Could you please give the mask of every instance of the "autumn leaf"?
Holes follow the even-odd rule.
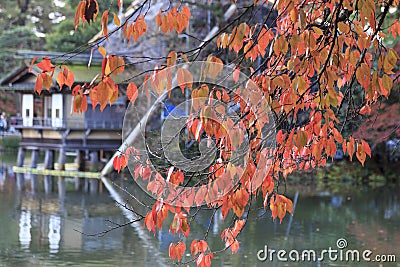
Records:
[[[308,141],[308,137],[306,132],[301,130],[296,134],[296,136],[295,140],[297,148],[302,148],[306,145]]]
[[[182,242],[178,242],[177,244],[171,243],[169,247],[169,256],[172,260],[177,259],[178,262],[181,261],[182,258],[184,254],[186,249],[186,245]]]
[[[188,70],[184,68],[179,68],[177,72],[177,79],[178,85],[181,89],[183,94],[185,87],[192,88],[193,81],[193,77],[189,70]]]
[[[172,51],[168,54],[167,59],[167,67],[170,67],[176,64],[177,54],[175,51]]]
[[[35,93],[36,91],[39,95],[41,93],[43,86],[43,78],[41,74],[40,74],[38,75],[37,76],[35,84],[34,91]]]
[[[82,21],[82,22],[86,22],[90,24],[90,22],[95,20],[97,15],[99,11],[98,2],[95,0],[84,0],[79,2],[75,15],[75,19],[74,23],[75,25],[75,29],[76,29],[79,23],[79,19],[83,20]]]
[[[357,147],[356,156],[357,158],[364,167],[364,163],[366,159],[366,154],[364,150],[363,145],[362,145],[358,143],[357,142]]]
[[[138,89],[136,85],[132,82],[130,84],[129,82],[127,89],[126,94],[131,103],[131,105],[135,105],[134,104],[138,96]]]
[[[118,27],[120,27],[121,23],[119,18],[117,14],[114,12],[113,13],[113,20],[114,24]]]
[[[46,56],[46,57],[43,58],[42,61],[36,64],[37,67],[43,71],[41,72],[51,72],[53,71],[55,67],[51,62],[50,58]]]
[[[108,20],[108,16],[109,12],[107,9],[105,12],[104,10],[101,21],[102,31],[103,36],[105,36],[108,41],[108,26],[107,28]]]

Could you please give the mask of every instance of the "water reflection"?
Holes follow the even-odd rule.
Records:
[[[57,253],[59,248],[59,244],[61,239],[60,228],[61,230],[61,221],[60,216],[56,215],[50,215],[49,222],[49,231],[48,235],[49,243],[50,253]]]
[[[122,224],[127,221],[107,191],[95,195],[87,193],[76,192],[74,184],[66,183],[63,195],[56,192],[46,192],[42,180],[55,178],[37,176],[37,187],[32,189],[31,182],[32,176],[26,175],[19,178],[24,180],[25,191],[16,190],[18,183],[18,176],[10,176],[8,168],[2,169],[0,179],[0,266],[54,266],[58,265],[101,266],[161,266],[170,265],[168,258],[168,249],[170,242],[175,242],[180,239],[169,232],[169,227],[165,227],[155,235],[148,233],[141,225],[137,228],[127,227],[115,230],[100,238],[83,235],[103,231],[112,225],[109,221]],[[365,187],[353,187],[339,193],[331,193],[330,189],[309,185],[290,185],[287,194],[295,203],[294,217],[287,216],[281,224],[277,221],[271,222],[271,213],[255,207],[262,207],[261,201],[253,204],[252,214],[244,232],[238,237],[241,244],[238,254],[232,255],[229,251],[215,255],[214,266],[365,266],[365,263],[313,262],[306,264],[302,262],[287,263],[279,262],[259,262],[256,253],[265,246],[275,249],[323,249],[336,246],[337,238],[346,238],[350,248],[359,249],[369,249],[376,253],[395,253],[400,261],[400,207],[398,187],[391,189],[387,187],[373,189]],[[208,241],[214,249],[222,249],[224,245],[220,237],[221,230],[228,227],[231,221],[229,215],[225,223],[219,210],[211,221],[212,211],[200,212],[191,226],[192,238],[202,238],[206,230],[210,229]],[[124,183],[134,195],[139,196],[141,190],[128,183]],[[122,195],[123,200],[129,199],[129,195]],[[142,214],[147,210],[136,207]],[[160,253],[155,255],[154,248]],[[387,266],[400,266],[393,264]]]
[[[25,250],[29,250],[30,245],[31,241],[31,230],[32,226],[31,225],[31,214],[29,210],[27,211],[21,211],[20,215],[19,226],[19,240],[21,247],[21,249]]]

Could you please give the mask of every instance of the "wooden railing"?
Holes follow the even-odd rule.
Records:
[[[31,119],[19,117],[11,117],[9,121],[11,126],[17,129],[29,128],[40,129],[64,129],[68,128],[73,129],[116,129],[114,130],[122,129],[123,120],[112,120],[108,121],[104,120],[93,120],[63,119],[41,118],[35,118]]]

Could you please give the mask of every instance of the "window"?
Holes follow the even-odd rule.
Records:
[[[55,116],[56,118],[60,118],[60,109],[56,109]]]
[[[25,117],[26,115],[26,117],[30,117],[30,109],[26,109]]]

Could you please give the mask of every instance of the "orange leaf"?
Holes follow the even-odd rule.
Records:
[[[103,36],[106,36],[107,41],[108,39],[108,30],[107,26],[108,22],[108,15],[109,13],[107,9],[106,12],[105,10],[102,16],[101,23]]]
[[[370,157],[371,157],[371,150],[369,145],[365,140],[361,140],[364,152]]]
[[[106,106],[108,102],[111,98],[114,90],[108,84],[103,81],[99,83],[97,87],[97,98],[100,104],[100,109],[102,112]]]
[[[38,74],[40,75],[37,75],[36,81],[35,83],[34,92],[37,92],[39,94],[41,93],[43,86],[43,80],[42,75]]]
[[[132,106],[134,104],[136,99],[137,99],[138,93],[138,89],[136,85],[132,82],[128,85],[126,93],[128,98],[131,102]]]
[[[347,151],[350,157],[351,162],[352,161],[352,157],[354,153],[354,138],[352,137],[350,137],[346,147],[347,147]]]
[[[32,72],[32,67],[34,63],[35,63],[38,58],[36,55],[32,60],[30,64],[29,72]]]
[[[360,161],[363,166],[364,166],[364,163],[366,159],[366,154],[363,149],[363,146],[362,145],[358,143],[357,145],[357,149],[356,156],[359,161]]]
[[[56,67],[55,66],[51,64],[51,60],[46,55],[42,60],[42,61],[35,65],[39,68],[44,72],[49,72],[54,71],[52,70]]]
[[[57,76],[57,79],[56,79],[60,89],[60,91],[65,83],[65,77],[63,72],[59,72]]]
[[[101,45],[98,49],[99,53],[103,56],[104,59],[106,56],[106,49],[102,46]]]

